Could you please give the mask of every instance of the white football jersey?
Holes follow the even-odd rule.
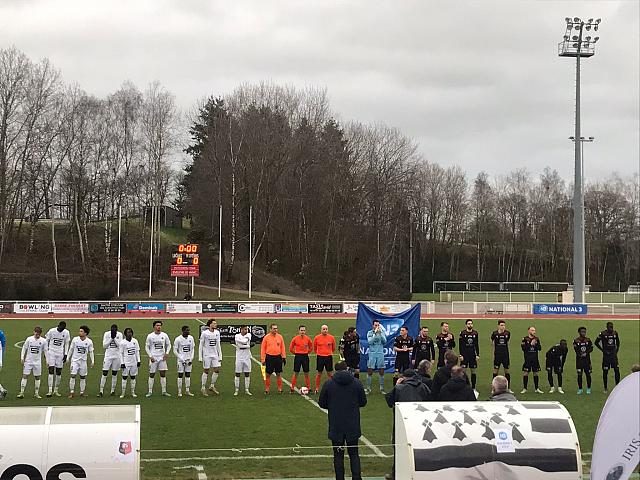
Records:
[[[21,358],[24,359],[25,363],[29,363],[36,364],[41,363],[41,357],[43,353],[47,351],[47,343],[44,337],[40,336],[37,340],[34,336],[29,336],[25,341],[22,348],[21,354]]]
[[[220,342],[220,332],[216,328],[212,333],[209,329],[202,331],[199,347],[199,359],[201,362],[203,358],[215,357],[222,361],[222,352]]]
[[[190,334],[186,337],[180,335],[175,338],[173,346],[173,352],[181,361],[185,362],[189,362],[193,361],[194,356],[195,352],[195,343],[194,339]]]
[[[236,360],[248,360],[251,358],[250,345],[252,336],[250,332],[247,332],[247,335],[242,335],[241,333],[237,333],[234,338],[234,341],[237,349],[236,352]]]
[[[52,328],[46,333],[45,338],[47,342],[48,350],[49,354],[62,355],[66,355],[68,351],[70,342],[70,333],[66,328],[62,332],[58,331],[57,327]]]
[[[128,367],[135,366],[140,360],[140,347],[137,339],[133,338],[130,341],[125,338],[119,344],[121,363]]]
[[[111,331],[106,331],[103,336],[103,347],[105,350],[105,358],[110,359],[119,358],[120,354],[119,349],[120,342],[123,340],[123,336],[121,332],[117,331],[115,338],[111,338]]]
[[[93,353],[94,349],[92,340],[86,336],[83,341],[78,335],[72,339],[69,351],[70,358],[71,362],[86,362],[89,354],[93,361]]]
[[[160,359],[166,354],[168,355],[171,349],[171,345],[170,340],[168,336],[164,331],[159,334],[153,332],[148,335],[146,340],[145,347],[148,356],[153,358]]]

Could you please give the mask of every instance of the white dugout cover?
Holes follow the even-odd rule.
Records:
[[[95,480],[138,480],[140,461],[140,406],[119,405],[113,406],[10,407],[0,408],[0,478],[23,478],[36,479],[59,478],[89,478]]]
[[[432,480],[446,478],[450,480],[578,480],[582,478],[581,454],[575,427],[567,410],[559,402],[407,402],[395,404],[396,460],[396,478],[408,480]]]

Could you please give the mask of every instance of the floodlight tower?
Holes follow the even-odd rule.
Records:
[[[558,54],[562,57],[576,57],[576,95],[574,143],[575,147],[575,168],[573,206],[574,218],[573,241],[573,295],[574,303],[584,303],[585,277],[584,215],[583,172],[581,154],[580,113],[580,59],[583,57],[587,58],[593,56],[595,52],[595,44],[600,37],[583,36],[583,32],[598,31],[601,20],[591,18],[585,21],[577,17],[572,18],[566,17],[566,30],[562,40],[558,45]]]

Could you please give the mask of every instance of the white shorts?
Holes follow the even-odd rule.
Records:
[[[177,372],[180,373],[190,373],[192,370],[192,366],[193,368],[192,362],[188,362],[178,359],[177,362]]]
[[[42,364],[40,363],[35,363],[25,362],[23,368],[23,375],[28,375],[32,372],[34,376],[40,376],[42,372]]]
[[[249,359],[236,359],[235,369],[235,373],[250,373],[251,371],[251,360]]]
[[[156,373],[156,371],[166,371],[168,370],[167,361],[162,359],[162,357],[158,358],[156,358],[154,362],[149,361],[149,373]]]
[[[121,363],[121,359],[117,357],[113,357],[109,358],[105,357],[103,361],[103,366],[102,370],[105,371],[110,370],[116,373],[119,369],[120,371]]]
[[[216,368],[220,367],[221,363],[218,357],[204,357],[202,362],[203,364],[203,368],[206,369],[212,368]]]
[[[49,367],[62,368],[63,366],[63,355],[61,354],[49,352],[47,356],[47,364]]]
[[[133,377],[137,376],[138,370],[137,364],[135,364],[131,366],[125,366],[124,370],[122,372],[122,376],[125,377],[129,377],[129,376]]]
[[[86,376],[88,371],[87,361],[73,361],[71,362],[70,371],[71,375],[75,375]]]

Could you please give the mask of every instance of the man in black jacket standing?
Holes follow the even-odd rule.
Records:
[[[452,351],[447,351],[444,357],[445,365],[439,368],[435,374],[433,380],[431,389],[433,401],[437,401],[440,390],[448,381],[451,377],[451,369],[458,364],[458,355]]]
[[[441,388],[437,399],[444,402],[461,401],[476,401],[476,398],[472,388],[468,384],[465,378],[464,369],[458,365],[451,368],[451,377],[447,383]]]
[[[320,407],[328,410],[328,437],[331,441],[333,446],[334,464],[336,480],[345,480],[344,459],[344,446],[346,442],[350,463],[352,480],[362,480],[360,461],[358,450],[358,441],[361,435],[360,420],[360,409],[366,405],[367,399],[361,382],[355,380],[352,374],[347,371],[347,366],[345,362],[340,362],[335,365],[335,373],[322,387],[318,402]]]

